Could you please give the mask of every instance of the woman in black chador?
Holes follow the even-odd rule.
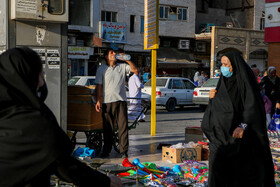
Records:
[[[221,59],[222,65],[221,69],[222,75],[215,90],[211,90],[209,94],[210,100],[208,107],[205,112],[202,123],[202,130],[210,141],[209,170],[209,187],[275,187],[274,176],[274,170],[273,165],[266,128],[266,119],[264,105],[253,73],[239,53],[235,52],[228,52]]]
[[[46,97],[47,90],[43,79],[44,75],[40,58],[35,52],[28,48],[14,48],[3,53],[0,57],[0,154],[0,187],[12,187],[16,186],[25,187],[50,187],[50,175],[54,174],[66,181],[71,182],[79,186],[110,186],[114,186],[115,181],[118,185],[120,180],[113,177],[111,179],[105,175],[92,169],[71,156],[72,148],[71,142],[67,136],[59,126],[53,114],[43,101]]]

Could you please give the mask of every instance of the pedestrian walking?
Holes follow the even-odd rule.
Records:
[[[195,85],[198,86],[198,79],[200,75],[201,74],[197,71],[194,76],[193,79]]]
[[[206,135],[210,142],[209,149],[210,149],[209,160],[209,187],[265,187],[275,187],[273,163],[268,140],[266,125],[266,119],[264,106],[255,77],[250,68],[238,52],[229,52],[222,56],[221,61],[222,65],[221,70],[221,76],[216,89],[210,91],[209,95],[210,101],[203,118],[202,125],[202,130]]]
[[[101,186],[121,186],[121,181],[115,177],[110,178],[103,174],[92,169],[83,163],[71,156],[73,149],[71,141],[61,128],[60,128],[54,115],[44,102],[47,94],[47,88],[44,81],[44,72],[42,68],[42,63],[37,53],[27,47],[19,48],[9,49],[0,56],[0,140],[1,149],[0,156],[0,186],[11,187],[17,186],[40,187],[50,187],[50,175],[54,174],[64,181],[73,183],[82,187],[87,187],[92,185]]]
[[[263,86],[265,90],[265,95],[269,98],[272,103],[271,115],[273,115],[275,112],[275,108],[280,109],[280,79],[276,74],[276,69],[274,66],[270,66],[267,71],[267,76],[264,76],[261,81],[259,86]]]
[[[140,114],[142,115],[137,119],[140,122],[145,122],[144,117],[145,119],[145,115],[141,113],[141,96],[142,94],[141,89],[145,87],[144,86],[141,82],[138,76],[138,72],[135,72],[129,79],[128,83],[129,91],[129,98],[130,96],[128,111],[128,119],[131,120],[136,120],[136,119]],[[136,99],[133,99],[134,98]]]
[[[125,81],[126,75],[130,74],[130,72],[138,72],[138,70],[134,64],[129,60],[122,60],[127,63],[116,63],[116,52],[112,49],[108,49],[104,52],[104,56],[106,60],[106,64],[99,67],[96,74],[96,79],[95,81],[97,85],[96,87],[97,97],[96,109],[99,113],[102,109],[103,127],[103,132],[104,140],[103,151],[100,157],[108,157],[111,151],[113,142],[113,133],[117,123],[118,130],[119,144],[120,152],[123,158],[127,157],[128,148],[129,144],[128,139],[128,124],[126,96]],[[102,92],[103,94],[103,101],[102,98]],[[102,102],[102,108],[100,107]]]

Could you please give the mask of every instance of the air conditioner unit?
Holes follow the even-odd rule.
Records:
[[[69,1],[67,0],[24,0],[26,1],[20,0],[11,0],[11,19],[16,20],[20,20],[35,21],[33,20],[52,22],[68,22],[68,13],[69,13],[68,9],[69,5],[68,6]]]
[[[189,40],[179,40],[178,50],[179,49],[189,49]]]
[[[206,52],[206,43],[202,42],[197,42],[196,45],[196,51],[199,52]]]

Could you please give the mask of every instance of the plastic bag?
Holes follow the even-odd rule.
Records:
[[[94,150],[87,147],[82,148],[80,147],[79,147],[74,151],[73,156],[78,157],[89,157],[93,158],[95,156],[95,152]]]
[[[269,128],[269,130],[273,130],[279,132],[280,132],[280,113],[276,111],[276,112],[272,117]]]

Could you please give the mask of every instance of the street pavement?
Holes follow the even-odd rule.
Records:
[[[175,111],[173,112],[169,112],[163,107],[158,106],[156,112],[156,134],[166,133],[183,132],[184,132],[186,127],[200,127],[201,125],[201,121],[204,113],[202,111],[198,106],[186,106],[182,108],[177,107]],[[145,122],[139,122],[139,124],[136,128],[129,131],[129,135],[133,135],[150,134],[151,130],[151,118],[150,111],[148,111],[146,115]]]

